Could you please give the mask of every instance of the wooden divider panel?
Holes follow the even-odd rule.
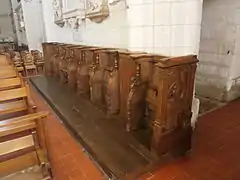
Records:
[[[153,126],[152,149],[160,155],[168,152],[179,153],[184,153],[191,148],[191,108],[193,95],[194,81],[197,60],[196,56],[183,56],[185,57],[167,58],[163,59],[163,60],[155,65],[154,70],[154,74],[152,78],[151,84],[148,91],[147,100],[148,101],[150,110],[154,112],[153,121]]]

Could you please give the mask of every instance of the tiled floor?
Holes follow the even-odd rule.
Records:
[[[31,94],[33,99],[38,107],[39,110],[48,110],[51,114],[45,121],[47,145],[49,150],[49,157],[51,162],[53,173],[55,180],[103,180],[104,176],[101,172],[94,164],[84,152],[82,148],[71,136],[65,128],[56,117],[51,109],[33,88],[31,88]]]
[[[154,172],[150,172],[139,179],[144,180],[240,180],[240,158],[239,154],[240,150],[240,100],[237,100],[221,108],[203,116],[199,119],[198,124],[193,137],[193,150],[189,157],[182,158],[163,167]],[[46,127],[48,143],[50,158],[52,163],[54,176],[56,180],[99,180],[104,179],[103,174],[98,170],[94,164],[81,149],[81,148],[65,129],[65,128],[53,114],[46,120]],[[51,111],[37,93],[33,91],[33,97],[40,109],[47,109]]]
[[[197,128],[194,134],[193,143],[193,150],[190,156],[185,158],[180,159],[164,167],[159,169],[155,172],[149,173],[141,178],[143,180],[240,180],[240,158],[239,154],[240,150],[240,99],[227,105],[222,108],[205,115],[200,118]]]
[[[35,167],[31,167],[22,171],[9,175],[5,177],[0,178],[0,180],[41,180],[43,179],[40,167],[38,166],[33,166]]]
[[[200,116],[210,112],[219,108],[225,105],[226,105],[226,103],[211,99],[202,97],[197,97],[200,101],[201,102],[200,105],[199,114]]]

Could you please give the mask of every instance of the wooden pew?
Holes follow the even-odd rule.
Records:
[[[45,138],[42,121],[48,114],[47,112],[37,112],[36,107],[33,101],[31,100],[28,85],[24,83],[20,76],[15,78],[0,79],[0,176],[9,174],[37,164],[41,165],[45,174],[49,177],[48,169],[49,165],[47,157],[47,151],[45,142]]]
[[[25,112],[25,114],[33,113],[36,112],[36,107],[30,96],[29,89],[28,85],[26,83],[25,86],[13,89],[6,90],[0,91],[0,115],[4,117],[3,118],[7,117],[10,115],[16,114],[20,112]]]
[[[3,79],[10,78],[14,78],[18,76],[18,74],[15,69],[8,69],[6,70],[0,70],[0,80]]]
[[[46,145],[42,119],[46,118],[49,112],[39,112],[32,114],[23,116],[4,120],[0,122],[0,177],[6,175],[10,174],[23,169],[36,165],[41,165],[43,173],[46,179],[50,179],[50,175],[48,172],[49,162],[48,162]]]

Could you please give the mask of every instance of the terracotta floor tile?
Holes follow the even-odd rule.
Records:
[[[164,167],[173,173],[167,177],[167,170],[163,171],[162,168],[155,172],[151,172],[155,175],[153,176],[153,180],[164,180],[168,178],[171,180],[174,174],[174,180],[189,180],[187,179],[196,180],[240,180],[240,156],[238,155],[240,151],[240,100],[232,102],[225,106],[215,111],[209,113],[199,118],[197,126],[197,129],[195,129],[193,137],[193,149],[192,154],[188,157],[177,160],[166,167]],[[174,166],[176,170],[171,170],[172,166]]]
[[[230,103],[226,106],[203,116],[199,118],[197,127],[194,132],[193,141],[193,151],[190,156],[177,160],[154,172],[150,172],[142,176],[140,180],[240,180],[240,155],[239,157],[240,147],[240,100],[237,100]],[[49,154],[52,165],[53,173],[55,180],[103,180],[104,176],[101,172],[83,151],[82,147],[73,139],[59,119],[55,116],[53,112],[36,92],[32,91],[33,97],[39,109],[47,110],[51,112],[51,115],[45,120],[45,125],[47,137],[47,143],[49,150]]]

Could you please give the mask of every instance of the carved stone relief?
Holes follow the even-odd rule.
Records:
[[[97,23],[99,23],[101,22],[109,16],[109,13],[108,0],[87,0],[86,18],[87,18]]]
[[[22,6],[19,6],[16,10],[17,23],[18,29],[20,32],[26,31],[25,30],[25,26],[23,14]]]
[[[68,27],[76,29],[79,27],[85,14],[85,5],[84,0],[77,0],[73,1],[67,0],[53,0],[54,19],[55,23],[56,24],[61,27]],[[72,2],[74,5],[69,6]]]
[[[110,14],[109,9],[109,5],[114,5],[118,3],[124,1],[126,4],[126,0],[73,0],[75,1],[69,0],[53,0],[54,19],[55,23],[56,24],[61,27],[68,27],[76,29],[81,25],[83,20],[87,18],[94,22],[99,23],[106,19],[109,15]]]
[[[63,20],[62,15],[62,1],[60,0],[53,0],[52,7],[53,5],[54,15],[54,20],[55,24],[56,24],[61,27],[63,27],[65,23]]]

